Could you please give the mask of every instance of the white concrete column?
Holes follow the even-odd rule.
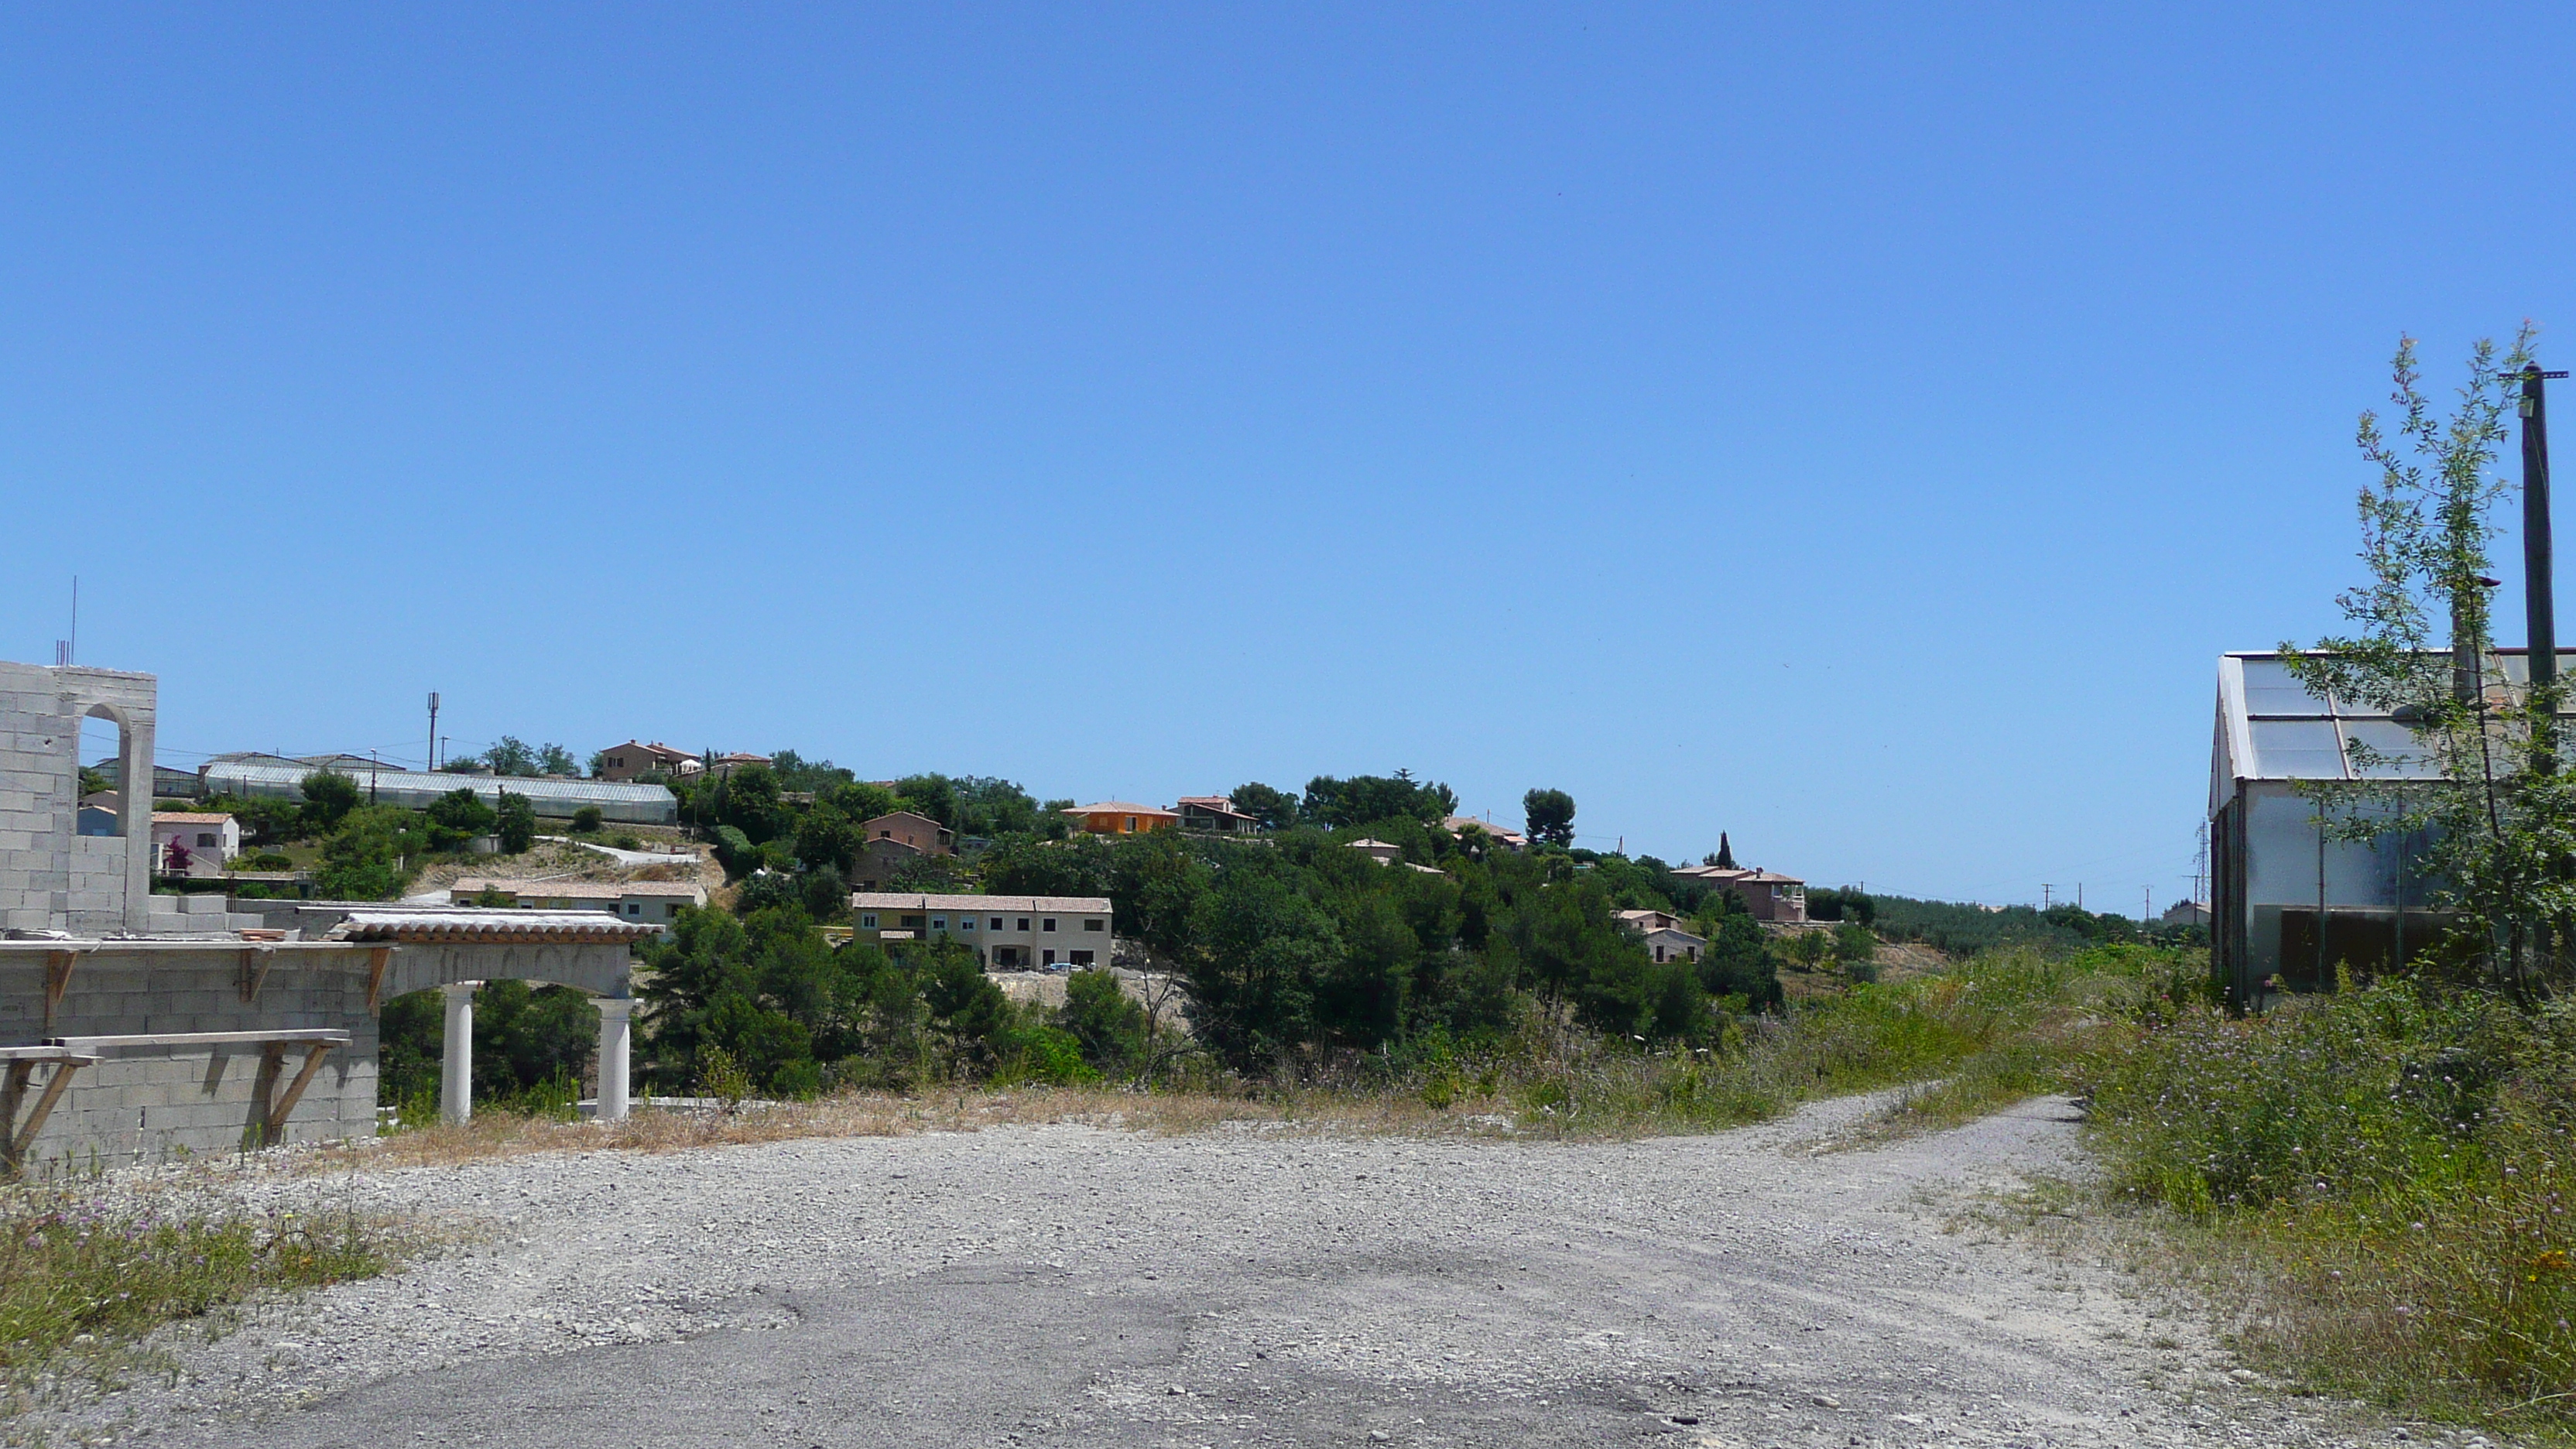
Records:
[[[630,998],[593,997],[592,1004],[600,1013],[597,1065],[598,1088],[595,1120],[603,1122],[623,1121],[629,1116],[631,1016],[635,1002]]]
[[[151,818],[154,799],[154,717],[150,709],[128,708],[121,719],[119,808],[121,832],[126,836],[124,869],[125,887],[122,914],[126,930],[143,931],[150,929],[152,914],[152,872],[156,865]]]
[[[478,982],[464,982],[442,986],[445,1011],[441,1114],[448,1121],[461,1123],[470,1120],[472,1105],[473,996]]]

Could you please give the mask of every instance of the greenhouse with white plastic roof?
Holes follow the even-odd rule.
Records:
[[[2217,985],[2232,1008],[2258,1009],[2275,993],[2331,988],[2339,965],[2364,973],[2402,962],[2431,944],[2449,925],[2421,868],[2424,839],[2391,832],[2366,841],[2341,838],[2320,816],[2328,798],[2317,786],[2340,781],[2360,787],[2334,810],[2360,820],[2390,808],[2370,799],[2370,782],[2438,779],[2438,769],[2411,730],[2385,710],[2310,692],[2273,651],[2221,655],[2209,801],[2212,965]],[[2518,690],[2528,683],[2526,650],[2493,650],[2502,689]],[[2562,676],[2576,670],[2576,655],[2560,653]]]

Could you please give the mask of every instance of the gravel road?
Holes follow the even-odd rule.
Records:
[[[1960,1214],[2026,1175],[2080,1171],[2066,1104],[2043,1099],[1959,1130],[1866,1151],[1816,1152],[1811,1145],[1865,1104],[1823,1103],[1778,1124],[1720,1135],[1592,1145],[1231,1132],[1168,1138],[1068,1127],[780,1143],[668,1153],[528,1157],[319,1180],[253,1175],[227,1188],[260,1201],[317,1194],[483,1225],[480,1243],[402,1274],[263,1309],[221,1343],[168,1340],[182,1372],[30,1428],[186,1445],[876,1446],[1589,1445],[2280,1445],[2397,1443],[2406,1432],[2244,1380],[2188,1316],[2168,1313],[2120,1273],[1977,1228]]]

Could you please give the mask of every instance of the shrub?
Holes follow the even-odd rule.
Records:
[[[586,805],[577,809],[571,818],[570,829],[577,834],[598,833],[603,827],[604,817],[600,806]]]
[[[1147,1020],[1143,1007],[1128,995],[1112,971],[1089,969],[1072,972],[1066,980],[1067,1003],[1057,1012],[1056,1025],[1072,1036],[1082,1060],[1102,1074],[1123,1075],[1135,1070],[1145,1049]]]
[[[438,850],[452,850],[479,836],[492,833],[497,813],[469,787],[448,792],[430,803],[423,813],[428,823],[431,847]]]
[[[2115,1188],[2209,1224],[2258,1303],[2247,1344],[2315,1382],[2449,1412],[2513,1411],[2564,1426],[2576,1387],[2576,1233],[2566,1207],[2575,1194],[2576,1013],[2556,1002],[2527,1014],[2488,992],[2429,989],[2403,980],[2353,987],[2330,995],[2290,999],[2259,1018],[2233,1019],[2205,1006],[2149,1002],[2135,1048],[2101,1070],[2093,1092],[2098,1134]]]
[[[503,790],[494,813],[494,829],[504,853],[513,854],[523,853],[533,846],[537,829],[537,821],[532,802],[527,796]]]
[[[1005,1084],[1019,1083],[1069,1085],[1100,1080],[1100,1074],[1086,1061],[1081,1044],[1072,1033],[1035,1019],[1022,1018],[997,1031],[992,1040],[995,1062],[992,1081]]]
[[[733,1056],[721,1046],[708,1045],[698,1051],[696,1086],[700,1094],[718,1099],[730,1111],[751,1095],[752,1082],[749,1074]]]

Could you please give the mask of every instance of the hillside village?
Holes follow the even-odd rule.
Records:
[[[921,1074],[1114,1075],[1247,1067],[1282,1051],[1322,1064],[1429,1032],[1471,1042],[1514,1029],[1520,1001],[1543,1001],[1600,1031],[1685,1041],[1713,1039],[1740,1017],[1891,973],[1937,968],[1939,932],[1876,926],[1882,903],[1841,887],[1813,893],[1792,873],[1739,864],[1723,834],[1700,862],[1600,852],[1574,844],[1575,801],[1533,788],[1511,823],[1459,812],[1453,791],[1403,772],[1315,778],[1299,792],[1250,783],[1165,804],[1038,798],[1008,780],[934,774],[873,780],[794,751],[722,753],[629,739],[576,766],[570,750],[511,739],[432,771],[352,755],[217,754],[193,771],[153,770],[151,888],[233,913],[352,905],[593,914],[645,931],[637,940],[638,1071],[668,1095],[695,1091],[709,1070],[739,1069],[758,1091],[794,1095]],[[445,1099],[469,1111],[474,1095],[599,1094],[586,1012],[555,987],[489,986],[463,1056],[445,1043],[460,1017],[423,997],[385,1008],[380,1082],[386,1105]],[[86,839],[119,835],[120,761],[92,760],[85,768],[77,831]],[[1255,934],[1234,940],[1237,883],[1266,880],[1291,895],[1250,911]],[[1282,939],[1310,941],[1284,985],[1256,958],[1277,958]],[[1019,979],[1096,972],[1110,998]],[[2126,930],[2112,919],[2059,914],[2090,936]],[[461,1101],[443,1083],[461,1071],[473,1079]]]

